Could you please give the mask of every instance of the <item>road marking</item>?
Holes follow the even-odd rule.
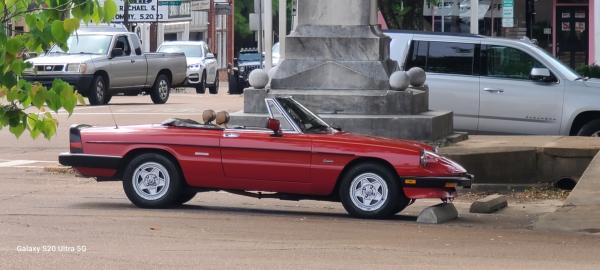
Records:
[[[49,161],[29,160],[14,160],[12,161],[0,162],[0,167],[24,167],[22,168],[31,167],[44,167],[42,166],[26,166],[28,165],[38,163],[57,163],[54,161]]]

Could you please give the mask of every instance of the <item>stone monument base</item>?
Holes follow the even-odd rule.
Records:
[[[320,90],[268,90],[248,88],[244,92],[244,111],[231,114],[231,125],[262,126],[266,125],[267,111],[263,98],[282,96],[291,96],[317,114],[332,126],[355,133],[393,138],[398,138],[434,142],[443,140],[453,134],[452,111],[428,111],[428,92],[424,89],[409,89],[405,91],[376,90],[372,91],[342,91]]]

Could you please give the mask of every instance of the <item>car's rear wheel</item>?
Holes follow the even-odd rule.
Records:
[[[183,186],[183,181],[176,165],[168,158],[162,155],[154,153],[147,153],[135,157],[127,166],[124,173],[123,182],[123,187],[126,194],[130,201],[135,205],[142,208],[164,208],[172,206],[179,203],[178,198],[182,194]]]
[[[218,94],[219,84],[219,79],[218,72],[217,70],[215,77],[214,83],[208,87],[210,95],[211,94]]]
[[[206,89],[206,74],[205,71],[202,75],[200,82],[196,87],[196,93],[199,94],[204,94]]]
[[[91,105],[95,106],[99,105],[103,105],[107,103],[107,97],[109,96],[108,93],[106,83],[103,77],[99,75],[96,75],[93,79],[91,87],[87,96],[89,101]]]
[[[600,137],[600,119],[590,121],[581,127],[576,136]]]
[[[157,78],[153,86],[151,93],[151,97],[152,101],[156,104],[162,104],[166,103],[169,98],[170,92],[170,82],[168,78],[165,74],[160,74]]]
[[[357,165],[346,172],[341,180],[339,195],[342,203],[344,207],[350,215],[360,218],[386,218],[391,216],[405,208],[409,201],[402,192],[398,183],[396,175],[386,167],[376,163],[363,163]]]

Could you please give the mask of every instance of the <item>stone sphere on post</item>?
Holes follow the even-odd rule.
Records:
[[[402,91],[406,90],[408,88],[410,81],[410,79],[406,72],[402,71],[395,71],[390,77],[389,82],[390,86],[393,90]]]
[[[254,69],[249,75],[249,83],[253,88],[258,89],[264,89],[268,83],[269,82],[269,78],[268,73],[261,69]]]
[[[420,87],[424,85],[426,80],[426,74],[424,70],[422,68],[418,67],[413,67],[406,72],[410,79],[410,85],[414,86],[415,87]]]

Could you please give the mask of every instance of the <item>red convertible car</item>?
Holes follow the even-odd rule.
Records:
[[[417,198],[438,198],[444,201],[453,200],[458,186],[470,187],[472,178],[460,165],[438,154],[436,148],[418,142],[387,139],[353,134],[336,130],[293,98],[283,97],[265,99],[270,117],[265,120],[265,127],[228,126],[229,115],[225,112],[204,111],[202,123],[183,119],[171,119],[160,124],[119,127],[92,127],[84,124],[70,127],[70,152],[59,155],[60,163],[74,168],[85,176],[96,177],[98,181],[122,180],[125,193],[132,203],[142,208],[163,208],[182,204],[190,200],[199,192],[220,190],[258,198],[275,198],[291,200],[310,199],[340,201],[351,215],[363,218],[385,218],[400,212]]]

